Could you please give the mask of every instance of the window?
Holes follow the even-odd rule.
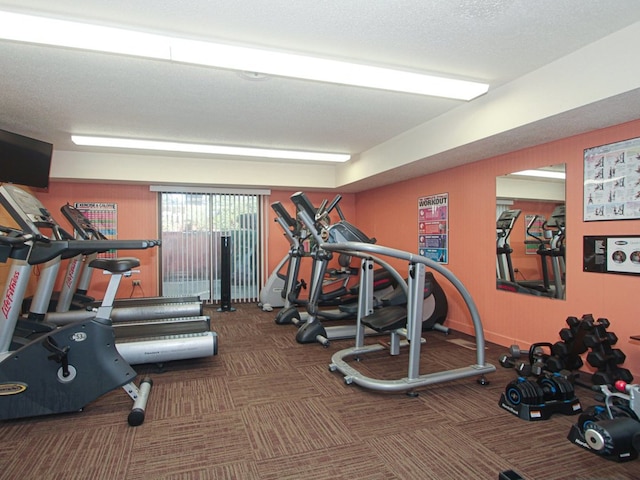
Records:
[[[231,300],[235,302],[257,302],[260,289],[263,282],[263,254],[264,224],[262,217],[264,192],[218,192],[205,190],[199,191],[180,191],[174,187],[151,187],[159,192],[160,234],[162,246],[161,276],[162,280],[161,291],[164,296],[199,296],[203,301],[220,302],[223,276],[221,271],[223,250],[222,245],[223,238],[228,238],[230,267]]]

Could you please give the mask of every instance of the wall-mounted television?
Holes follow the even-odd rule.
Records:
[[[6,131],[0,129],[0,182],[18,184],[46,190],[48,188],[53,145],[49,143]]]

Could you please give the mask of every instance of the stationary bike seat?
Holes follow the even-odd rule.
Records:
[[[92,260],[89,264],[90,267],[108,271],[112,273],[121,273],[126,272],[140,265],[140,260],[133,257],[124,257],[120,258],[99,258]]]

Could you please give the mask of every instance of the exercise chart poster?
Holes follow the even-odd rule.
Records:
[[[76,202],[75,207],[83,213],[92,224],[93,226],[110,240],[117,239],[117,203],[83,202],[84,203]],[[99,255],[100,258],[114,258],[118,255],[116,250],[111,250]]]
[[[584,221],[615,220],[636,219],[640,218],[640,137],[624,141],[586,149],[584,153]]]
[[[444,264],[448,264],[448,193],[421,197],[418,200],[418,251],[420,255],[428,258],[436,262]]]

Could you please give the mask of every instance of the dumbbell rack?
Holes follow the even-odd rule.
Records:
[[[547,368],[552,371],[557,371],[561,368],[573,371],[578,369],[583,365],[580,355],[587,352],[586,359],[588,364],[598,370],[591,375],[591,382],[595,385],[612,385],[619,380],[629,383],[634,379],[629,370],[620,366],[625,361],[626,357],[622,350],[613,347],[618,341],[616,334],[607,330],[610,325],[609,319],[603,318],[594,319],[593,315],[585,314],[579,319],[575,317],[568,317],[566,321],[570,328],[561,328],[560,335],[562,341],[555,343],[552,350],[553,356],[547,363]],[[591,386],[584,383],[585,388]]]
[[[528,360],[519,360],[522,353],[517,345],[511,345],[508,354],[501,355],[499,362],[505,368],[514,367],[520,377],[508,384],[499,401],[499,406],[527,421],[548,419],[553,413],[576,414],[582,412],[579,400],[575,397],[573,383],[584,385],[577,380],[578,374],[574,372],[583,366],[582,355],[587,353],[586,358],[590,366],[598,368],[591,378],[594,385],[612,385],[617,381],[631,382],[633,378],[629,370],[620,366],[627,358],[620,349],[612,348],[618,341],[616,334],[607,330],[611,323],[605,318],[595,319],[590,313],[581,317],[568,317],[566,321],[568,328],[561,329],[559,335],[562,340],[553,344],[544,342],[530,345]]]

